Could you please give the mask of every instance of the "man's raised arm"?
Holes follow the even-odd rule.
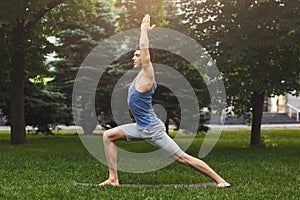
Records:
[[[151,29],[155,28],[155,24],[150,27],[150,15],[148,14],[146,14],[143,19],[142,21],[141,28],[141,34],[139,43],[140,47],[140,51],[141,61],[142,66],[146,73],[150,75],[152,70],[151,69],[147,69],[151,64],[151,67],[149,68],[152,68],[151,60],[150,57],[149,46],[148,31],[153,30]]]

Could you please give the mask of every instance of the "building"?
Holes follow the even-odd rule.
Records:
[[[286,114],[289,118],[294,119],[297,121],[295,122],[300,122],[300,96],[294,96],[291,94],[285,94],[287,95],[274,96],[276,97],[268,98],[266,103],[265,101],[265,112],[270,113],[279,113]]]

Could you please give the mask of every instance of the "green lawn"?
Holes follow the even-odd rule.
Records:
[[[8,133],[0,133],[0,199],[117,199],[136,200],[153,199],[164,199],[168,200],[179,199],[246,199],[299,199],[300,193],[300,130],[264,130],[263,135],[268,136],[267,143],[269,147],[250,148],[248,144],[250,139],[250,130],[223,131],[220,139],[214,149],[204,160],[225,178],[234,185],[230,188],[202,187],[163,187],[159,188],[127,187],[91,187],[73,186],[73,180],[82,182],[97,183],[107,178],[107,168],[89,154],[82,144],[78,136],[68,135],[45,136],[41,135],[28,135],[28,144],[19,146],[10,146]],[[119,177],[122,184],[184,184],[204,182],[212,182],[208,178],[185,166],[174,163],[166,168],[154,172],[142,174],[132,174],[120,172]],[[204,136],[196,136],[195,142],[187,151],[193,155],[197,155]],[[137,144],[118,142],[118,146],[124,146],[128,149],[136,147],[130,147]],[[140,141],[138,147],[149,146]]]

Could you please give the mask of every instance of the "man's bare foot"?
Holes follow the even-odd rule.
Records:
[[[98,186],[119,186],[119,182],[118,181],[114,181],[109,179],[97,185]]]
[[[217,184],[217,187],[223,188],[232,186],[227,182],[225,181],[223,182],[221,182]]]

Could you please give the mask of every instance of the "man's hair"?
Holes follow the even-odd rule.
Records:
[[[151,62],[154,62],[155,54],[154,49],[153,48],[149,48],[150,58]],[[136,49],[134,50],[140,50],[140,48],[139,43],[137,46],[136,44]]]

